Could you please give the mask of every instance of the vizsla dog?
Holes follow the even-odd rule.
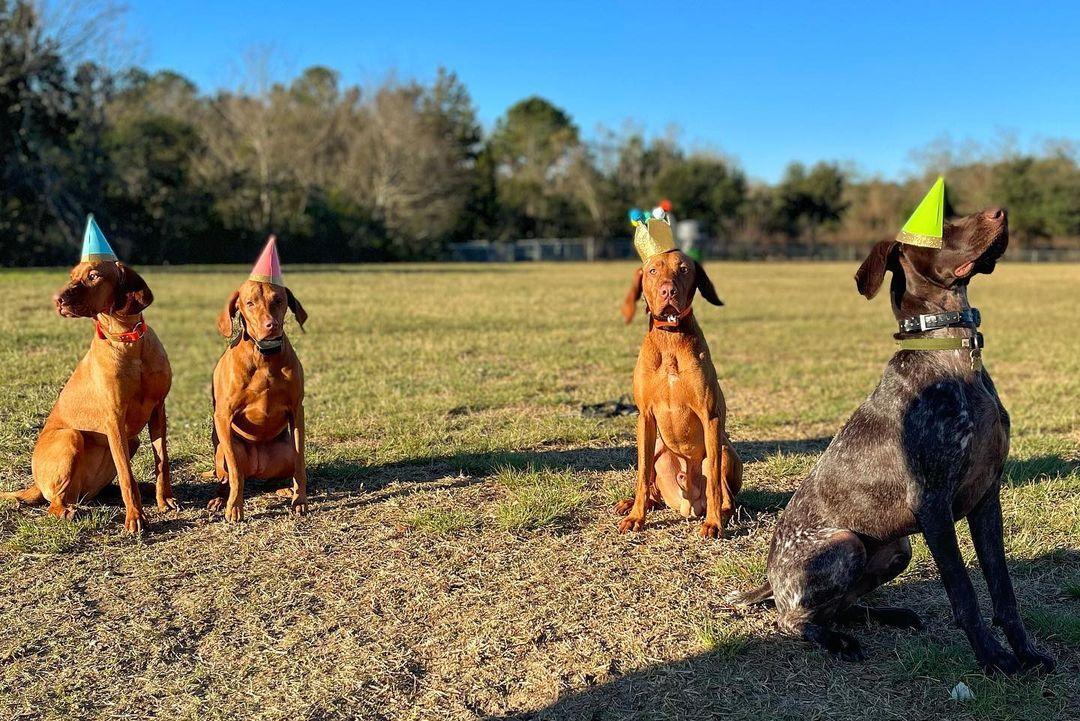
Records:
[[[619,524],[620,533],[644,528],[646,512],[662,502],[685,517],[704,517],[700,535],[704,538],[718,538],[734,510],[734,500],[742,483],[742,463],[726,433],[726,407],[707,344],[690,306],[696,290],[712,305],[723,305],[703,268],[679,250],[655,254],[637,271],[622,310],[627,324],[632,320],[638,299],[644,294],[650,324],[634,372],[634,398],[639,410],[637,430],[638,472],[634,498],[621,501],[614,510],[625,517]]]
[[[19,492],[0,495],[31,504],[49,501],[49,514],[71,519],[79,502],[93,497],[117,476],[125,508],[125,530],[140,534],[148,526],[129,460],[138,447],[140,430],[148,426],[156,467],[156,501],[160,510],[179,508],[172,494],[166,439],[165,399],[171,387],[171,367],[162,345],[141,314],[154,298],[146,283],[135,271],[114,259],[80,263],[71,270],[69,282],[53,298],[61,317],[95,317],[96,336],[62,391],[39,436],[32,455],[32,471],[35,485]]]
[[[302,329],[307,317],[306,311],[287,287],[248,279],[230,297],[218,320],[218,329],[231,343],[218,362],[213,375],[213,426],[212,439],[215,455],[215,475],[220,481],[217,495],[207,506],[212,512],[223,508],[226,520],[243,521],[243,493],[245,478],[292,479],[291,508],[297,516],[306,513],[308,507],[305,444],[303,368],[283,329],[286,310],[291,309]]]
[[[893,273],[889,296],[901,332],[895,336],[902,346],[887,365],[879,385],[841,429],[792,498],[778,524],[769,550],[766,584],[737,600],[747,604],[775,599],[779,626],[851,661],[864,658],[856,638],[832,629],[834,622],[872,619],[895,626],[918,628],[922,622],[912,610],[893,608],[871,608],[858,604],[859,598],[899,575],[911,560],[910,534],[922,533],[937,565],[958,626],[964,631],[982,668],[1010,673],[1029,668],[1053,669],[1054,661],[1032,643],[1021,619],[1005,559],[999,490],[1009,444],[1010,421],[988,373],[982,368],[978,313],[968,305],[967,288],[974,274],[991,273],[1009,241],[1006,212],[994,208],[944,225],[940,250],[885,241],[876,245],[856,274],[857,289],[869,300],[880,290],[887,269]],[[958,545],[955,522],[965,516],[993,604],[993,622],[1003,629],[1012,651],[1003,647],[985,624]]]

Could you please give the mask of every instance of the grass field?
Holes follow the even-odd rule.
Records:
[[[1080,365],[1076,319],[1080,266],[1006,264],[972,284],[971,301],[983,310],[987,365],[1013,418],[1013,449],[1004,494],[1006,542],[1024,614],[1037,637],[1059,659],[1057,674],[1005,680],[982,677],[961,632],[952,625],[944,592],[922,541],[910,569],[878,595],[886,603],[915,607],[929,624],[919,633],[872,627],[856,630],[869,656],[865,664],[842,663],[775,632],[771,610],[734,610],[721,597],[761,579],[770,531],[791,492],[845,418],[873,388],[891,352],[892,317],[884,296],[869,304],[855,292],[851,264],[712,264],[708,269],[727,306],[698,308],[728,402],[730,431],[748,467],[736,524],[724,541],[701,542],[696,527],[667,511],[653,513],[643,534],[618,536],[609,506],[633,484],[634,418],[587,418],[580,407],[626,395],[644,321],[624,327],[616,313],[632,268],[631,264],[563,265],[346,267],[318,272],[286,269],[286,280],[311,314],[307,333],[289,332],[305,367],[312,513],[295,520],[266,484],[248,484],[247,522],[231,526],[203,510],[213,490],[198,474],[210,469],[210,375],[223,344],[213,322],[228,293],[246,276],[245,268],[143,272],[158,298],[146,315],[168,349],[175,377],[168,403],[171,455],[180,513],[150,512],[151,532],[142,539],[124,536],[118,497],[90,503],[76,523],[55,522],[38,509],[0,509],[0,719],[221,719],[708,719],[1074,719],[1080,715]],[[35,435],[92,334],[90,322],[60,319],[49,302],[63,271],[0,272],[5,310],[0,316],[0,488],[27,485]],[[135,457],[139,480],[153,480],[148,442]],[[974,690],[974,700],[950,701],[948,692],[961,680]],[[963,543],[977,588],[985,590],[967,541]]]

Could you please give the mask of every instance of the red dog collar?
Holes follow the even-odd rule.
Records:
[[[106,332],[99,321],[95,319],[96,334],[99,339],[116,341],[123,343],[133,343],[139,340],[145,335],[147,328],[144,319],[140,317],[140,319],[131,331],[118,334],[110,334]]]
[[[675,328],[679,326],[680,322],[692,313],[692,305],[689,305],[677,315],[670,315],[662,316],[652,315],[654,326],[661,328]]]

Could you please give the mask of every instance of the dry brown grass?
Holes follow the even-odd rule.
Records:
[[[759,579],[776,514],[833,431],[872,387],[890,350],[888,310],[857,298],[845,265],[722,264],[710,267],[728,307],[701,311],[728,400],[737,447],[748,462],[743,504],[728,539],[701,543],[695,525],[659,511],[643,534],[618,536],[609,505],[632,484],[633,418],[584,419],[579,407],[625,394],[641,329],[618,326],[615,311],[630,265],[410,266],[286,274],[312,316],[309,333],[295,339],[308,374],[313,514],[297,521],[274,495],[250,489],[247,522],[233,527],[201,511],[213,490],[197,474],[209,468],[209,373],[220,347],[211,330],[218,305],[244,272],[146,273],[159,300],[147,315],[164,339],[177,374],[169,409],[180,514],[151,513],[152,533],[140,540],[121,535],[119,506],[93,503],[80,526],[60,526],[30,509],[0,508],[0,719],[215,719],[625,719],[788,718],[792,719],[1075,718],[1079,695],[1080,508],[1076,411],[1080,366],[1067,333],[1076,309],[1060,290],[1080,278],[1078,267],[1006,265],[971,291],[987,319],[988,363],[1014,419],[1014,457],[1004,498],[1009,552],[1024,612],[1041,640],[1059,659],[1059,674],[1005,681],[979,676],[921,541],[912,567],[879,597],[920,611],[930,627],[920,634],[873,627],[856,630],[869,655],[866,664],[844,664],[777,634],[770,610],[733,610],[722,597]],[[0,396],[0,487],[25,484],[36,431],[89,336],[89,326],[52,317],[46,300],[60,273],[0,274],[12,312],[0,319],[0,366],[12,371]],[[973,702],[950,702],[948,692],[961,679],[976,691]],[[854,318],[841,333],[821,316],[826,309]],[[152,479],[146,449],[137,463],[141,480]],[[393,299],[401,316],[388,318],[378,300]]]

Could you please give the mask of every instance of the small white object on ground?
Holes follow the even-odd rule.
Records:
[[[958,682],[954,688],[950,691],[950,698],[953,700],[969,700],[974,698],[974,694],[971,688],[962,682]]]

